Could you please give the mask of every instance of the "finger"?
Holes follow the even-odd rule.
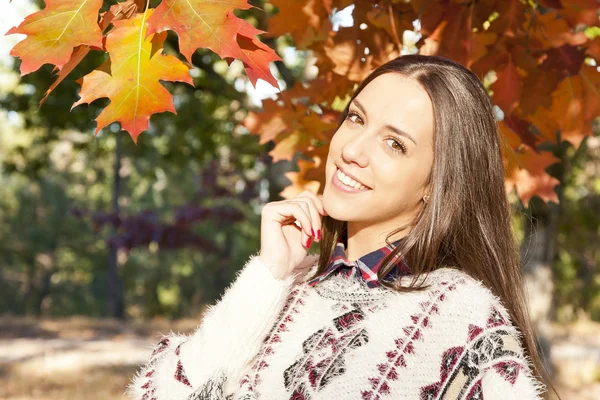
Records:
[[[312,225],[310,216],[307,208],[305,209],[301,204],[288,201],[283,201],[276,204],[274,209],[277,214],[282,218],[277,220],[279,221],[289,219],[290,216],[296,219],[300,223],[302,230],[301,241],[303,246],[310,247],[310,242],[307,246],[308,239],[312,236],[311,231],[311,227]]]
[[[293,202],[298,202],[304,205],[308,211],[311,219],[313,231],[312,230],[313,236],[317,241],[320,241],[320,233],[322,226],[321,219],[322,217],[318,211],[318,207],[315,201],[312,197],[307,197],[299,196],[289,200]]]
[[[296,197],[308,197],[312,199],[315,203],[320,214],[323,215],[328,215],[325,210],[323,205],[322,196],[322,195],[317,196],[309,190],[305,190]]]
[[[328,216],[327,212],[325,211],[322,199],[324,197],[321,195],[316,195],[310,191],[306,190],[300,194],[298,197],[302,196],[303,197],[305,196],[312,199],[319,213],[318,224],[318,231],[322,230],[322,219],[321,215]],[[317,236],[320,242],[320,234],[321,233],[317,232]]]
[[[320,229],[320,222],[318,219],[318,213],[315,205],[310,203],[310,199],[305,197],[295,197],[287,201],[294,204],[298,204],[308,216],[310,220],[310,225],[309,229],[310,233],[309,235],[315,239],[317,235],[317,230]]]

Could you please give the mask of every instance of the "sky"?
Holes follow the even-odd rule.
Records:
[[[12,0],[12,3],[7,0],[0,0],[0,64],[4,67],[11,67],[13,64],[13,58],[9,54],[11,48],[19,41],[26,37],[24,36],[26,35],[16,34],[5,36],[5,33],[11,28],[20,24],[25,17],[27,15],[37,10],[30,0]]]

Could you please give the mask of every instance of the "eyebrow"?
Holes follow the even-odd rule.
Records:
[[[416,146],[417,144],[413,136],[406,132],[396,127],[392,126],[388,124],[384,127],[394,132],[399,135],[406,137],[412,141]],[[352,104],[353,103],[359,108],[362,113],[366,115],[367,114],[365,109],[360,102],[356,99],[355,99],[350,103]]]

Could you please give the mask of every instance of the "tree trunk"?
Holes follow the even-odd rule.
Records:
[[[525,214],[525,238],[521,247],[521,255],[524,267],[524,280],[531,320],[534,326],[534,330],[538,338],[543,361],[549,373],[553,375],[553,367],[551,361],[551,339],[552,335],[551,322],[554,313],[553,304],[554,285],[552,265],[556,251],[556,244],[557,227],[560,214],[560,206],[553,203],[544,204],[539,198],[533,198]],[[559,191],[559,199],[562,197]]]
[[[108,282],[108,297],[107,302],[109,315],[115,318],[124,319],[124,304],[122,283],[118,273],[118,262],[117,258],[118,246],[114,244],[109,245]],[[121,160],[121,144],[120,136],[116,135],[115,159],[113,175],[112,208],[113,215],[119,215],[119,201],[121,180],[120,176]]]

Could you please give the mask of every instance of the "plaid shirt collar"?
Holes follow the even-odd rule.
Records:
[[[343,274],[348,277],[355,276],[364,280],[370,289],[380,286],[380,282],[377,279],[377,272],[381,268],[383,259],[403,240],[403,238],[382,247],[367,254],[352,262],[346,259],[345,246],[341,238],[336,245],[333,255],[327,268],[318,276],[307,284],[313,287],[333,274]],[[409,275],[409,269],[405,258],[403,257],[383,280],[389,281],[394,279],[401,275]]]

